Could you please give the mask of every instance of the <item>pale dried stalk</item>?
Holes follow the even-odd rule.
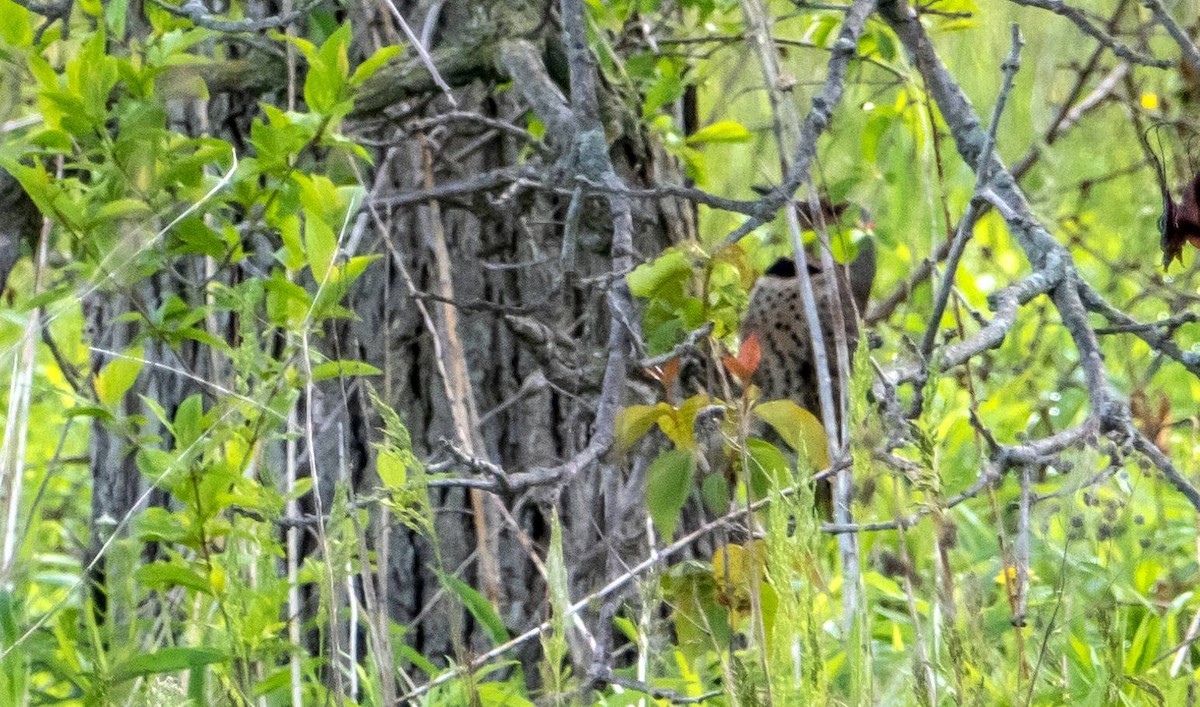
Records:
[[[924,682],[928,693],[927,697],[929,705],[937,705],[937,677],[932,663],[929,658],[930,654],[925,633],[916,604],[915,593],[910,572],[906,570],[902,574],[907,607],[914,630],[914,640],[915,660],[917,668],[925,672]],[[907,568],[911,566],[907,545],[905,529],[901,526],[897,530],[898,549],[902,565]],[[900,502],[901,486],[896,486],[897,508],[903,507]]]
[[[386,599],[387,521],[387,507],[383,504],[379,523],[380,537],[376,537],[378,552],[378,572],[371,573],[370,553],[365,530],[359,523],[358,514],[349,513],[355,532],[355,538],[360,558],[359,580],[363,590],[363,597],[367,615],[368,638],[371,646],[371,656],[374,660],[379,677],[382,703],[388,705],[396,704],[396,680],[392,670],[401,670],[400,666],[393,664]],[[348,587],[351,601],[358,602],[351,583]]]
[[[298,429],[298,420],[294,406],[288,414],[287,428],[288,434],[285,444],[285,492],[287,500],[285,506],[285,518],[290,521],[285,534],[286,554],[285,558],[287,586],[287,626],[289,642],[294,646],[300,646],[300,619],[301,605],[299,592],[298,567],[300,547],[299,527],[296,522],[300,516],[298,500],[294,494],[298,465],[298,447],[295,434]],[[292,705],[301,704],[303,693],[301,655],[296,651],[289,656],[289,685]],[[287,74],[287,107],[289,111],[294,110],[296,101],[296,67],[295,46],[290,42],[285,42],[285,59]],[[288,12],[291,8],[291,0],[282,0],[281,11]],[[290,24],[284,28],[285,35],[293,37],[296,29]]]
[[[789,81],[782,73],[775,43],[771,34],[768,11],[759,0],[743,0],[742,6],[749,30],[748,36],[756,45],[773,114],[773,121],[783,174],[789,179],[806,173],[816,153],[816,138],[824,129],[843,92],[846,67],[855,50],[866,16],[873,10],[873,3],[860,0],[853,4],[833,49],[828,74],[821,92],[813,101],[813,110],[802,124],[792,97],[784,92]],[[803,306],[813,349],[821,411],[830,459],[837,459],[848,440],[847,392],[849,356],[840,306],[832,306],[835,353],[841,380],[840,403],[835,398],[828,361],[828,350],[821,327],[802,237],[802,230],[794,208],[789,201],[784,208],[795,259]],[[843,601],[846,627],[850,626],[859,609],[860,570],[857,537],[848,533],[839,536],[838,541],[844,577]],[[834,517],[837,524],[852,523],[850,503],[852,485],[851,470],[847,467],[838,472],[834,486]],[[820,223],[822,265],[826,272],[836,272],[824,224]],[[810,178],[809,201],[814,203],[816,196]],[[829,294],[831,303],[841,302],[835,290]],[[829,286],[836,289],[838,280],[829,277]],[[835,411],[839,407],[842,413],[839,418]]]
[[[344,576],[349,612],[347,627],[347,638],[348,648],[345,667],[349,677],[349,693],[351,698],[357,700],[359,696],[359,677],[357,667],[358,645],[359,604],[354,588],[354,574],[351,562],[347,559]],[[337,484],[350,487],[345,454],[346,449],[344,425],[338,422],[338,471]],[[333,607],[340,605],[336,600],[336,584],[331,590],[334,595]],[[334,655],[332,661],[336,668],[338,656]]]
[[[1184,639],[1176,651],[1171,665],[1169,674],[1171,678],[1175,678],[1179,673],[1184,663],[1190,654],[1190,647],[1200,633],[1200,609],[1193,616],[1185,635]],[[1200,536],[1196,540],[1197,557],[1200,558]]]
[[[5,514],[3,546],[0,552],[0,585],[11,589],[11,573],[16,554],[20,505],[23,488],[24,464],[29,418],[33,372],[36,361],[36,344],[41,326],[43,307],[37,307],[31,314],[21,337],[18,356],[14,359],[3,444],[0,448],[0,492],[4,496]],[[34,278],[34,295],[41,293],[42,275],[46,267],[51,221],[44,220],[39,243]]]
[[[332,672],[335,693],[339,699],[344,699],[345,693],[342,674],[336,667],[337,657],[341,655],[340,642],[340,623],[337,602],[333,600],[338,590],[338,585],[331,560],[332,556],[325,525],[325,513],[321,490],[320,473],[317,467],[317,456],[315,444],[316,432],[313,415],[315,388],[312,366],[312,353],[309,337],[316,305],[334,269],[330,268],[318,284],[317,291],[300,327],[299,342],[303,365],[305,382],[303,391],[305,406],[304,434],[315,513],[317,540],[326,561],[325,565],[331,599],[329,610],[329,636],[331,663],[335,666]],[[342,255],[350,221],[359,205],[352,199],[347,209],[345,218],[338,234],[335,253]],[[289,553],[289,561],[294,561],[297,556]],[[295,673],[293,672],[293,690],[295,690]],[[299,615],[294,615],[291,620],[298,621]],[[289,344],[295,338],[289,334]]]
[[[386,7],[390,10],[397,23],[414,49],[433,80],[446,97],[452,106],[457,107],[457,102],[450,87],[442,77],[426,47],[409,25],[392,0],[385,0]]]
[[[457,308],[452,303],[455,299],[450,258],[439,205],[436,201],[430,201],[427,206],[433,238],[432,246],[437,272],[436,288],[440,300],[436,307],[440,318],[441,328],[440,334],[445,346],[446,360],[443,362],[449,375],[444,378],[445,390],[459,442],[472,458],[485,457],[478,422],[479,417],[466,362],[466,353],[458,332],[459,325]],[[494,509],[488,509],[495,502],[478,489],[469,489],[469,495],[475,522],[476,543],[479,559],[479,570],[486,596],[495,604],[501,599],[501,585],[498,555],[498,535],[492,529],[489,516],[494,515]],[[423,134],[420,138],[425,189],[432,189],[434,185],[432,150]]]
[[[289,642],[294,646],[300,646],[300,627],[301,605],[298,579],[300,544],[300,530],[297,522],[300,517],[298,498],[294,492],[297,479],[298,463],[298,445],[295,437],[299,429],[297,412],[294,407],[289,412],[287,424],[288,435],[285,444],[285,487],[286,491],[285,518],[290,521],[285,534],[286,553],[287,605],[287,626]],[[296,52],[294,43],[285,42],[285,61],[287,74],[286,103],[288,111],[295,111],[297,92]],[[303,679],[300,653],[294,650],[289,657],[289,686],[292,705],[302,704],[303,692]],[[292,0],[282,0],[281,11],[286,13],[291,10]],[[285,36],[295,36],[295,27],[290,23],[284,27]]]

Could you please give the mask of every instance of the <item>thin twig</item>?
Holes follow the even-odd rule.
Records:
[[[833,46],[826,76],[821,92],[812,99],[812,108],[805,118],[795,143],[795,154],[780,186],[761,200],[760,211],[723,239],[725,244],[734,243],[771,219],[786,204],[790,203],[799,186],[808,178],[811,163],[816,156],[817,140],[829,125],[833,112],[840,102],[849,65],[856,53],[857,39],[862,34],[866,20],[873,10],[875,3],[867,0],[857,0],[850,7]],[[761,42],[770,41],[762,37]]]
[[[945,272],[936,295],[930,321],[922,340],[920,352],[922,359],[930,361],[942,317],[948,303],[951,289],[956,279],[957,268],[975,224],[982,212],[982,200],[972,199],[968,207],[967,214],[960,220],[951,244]],[[985,158],[990,156],[994,145],[1001,117],[1009,95],[1013,89],[1015,77],[1020,67],[1020,58],[1023,41],[1018,24],[1011,27],[1011,48],[1008,56],[1002,64],[1003,81],[992,116],[984,147],[981,151],[980,163],[976,165],[976,191],[986,186],[988,178],[988,165]]]
[[[1193,70],[1200,72],[1200,50],[1187,33],[1173,18],[1167,11],[1160,0],[1143,0],[1143,5],[1151,10],[1155,17],[1163,26],[1180,47],[1183,58]]]
[[[451,88],[442,77],[434,61],[427,48],[406,21],[395,4],[394,0],[385,0],[386,4],[412,46],[437,86],[444,94],[452,106],[457,108],[458,104]]]
[[[259,32],[263,30],[283,27],[304,18],[325,0],[309,0],[299,6],[296,10],[269,17],[258,19],[230,20],[222,19],[209,12],[200,0],[190,0],[179,6],[172,5],[162,0],[150,0],[153,4],[171,14],[191,20],[196,26],[220,32],[233,33]]]
[[[1010,0],[1014,4],[1046,10],[1068,19],[1081,31],[1095,39],[1118,56],[1133,63],[1158,68],[1171,68],[1172,62],[1143,54],[1127,46],[1094,24],[1082,11],[1059,0]],[[1147,0],[1147,5],[1158,0]]]

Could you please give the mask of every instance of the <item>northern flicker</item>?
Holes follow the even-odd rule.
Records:
[[[752,290],[749,307],[741,323],[741,335],[744,342],[752,333],[758,336],[762,359],[752,381],[761,388],[761,400],[790,399],[820,418],[821,413],[813,350],[804,311],[795,262],[790,259],[780,259],[760,277]],[[833,309],[835,304],[841,308],[848,350],[853,354],[859,338],[858,318],[865,309],[875,274],[875,253],[870,239],[863,239],[856,259],[848,265],[838,265],[831,274],[810,263],[808,267],[818,310],[821,329],[826,344],[836,400],[841,383],[837,371],[835,349]],[[833,297],[829,281],[832,277],[837,289],[837,298]]]

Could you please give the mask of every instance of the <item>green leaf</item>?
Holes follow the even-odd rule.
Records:
[[[0,166],[12,176],[18,180],[26,193],[44,215],[51,215],[55,214],[54,201],[60,191],[51,181],[50,175],[40,163],[35,163],[32,167],[26,166],[6,157],[0,157]]]
[[[212,586],[208,579],[191,569],[176,564],[165,562],[156,562],[140,567],[135,573],[135,578],[147,587],[158,589],[168,589],[178,586],[185,587],[203,594],[212,594]]]
[[[442,671],[424,655],[407,644],[403,644],[396,647],[395,651],[398,655],[414,665],[418,669],[430,676],[436,676]]]
[[[138,654],[118,665],[113,671],[113,680],[118,683],[138,677],[191,669],[210,664],[224,662],[227,655],[222,651],[210,648],[168,647],[149,654]]]
[[[388,45],[378,50],[356,68],[349,80],[349,86],[358,87],[373,75],[390,60],[401,53],[403,48],[399,45]]]
[[[825,469],[829,465],[825,431],[820,421],[811,413],[790,400],[776,400],[757,405],[753,411],[755,415],[769,424],[794,451],[806,455],[809,464],[815,470]]]
[[[701,496],[705,507],[711,514],[722,515],[729,511],[730,499],[730,492],[728,480],[720,473],[706,475],[701,485]]]
[[[697,562],[682,562],[671,567],[661,580],[663,596],[673,608],[671,615],[680,648],[692,660],[711,651],[714,647],[727,645],[731,635],[727,609],[717,601],[716,586],[711,567]]]
[[[203,330],[194,327],[190,327],[176,332],[179,337],[193,340],[206,345],[214,349],[228,353],[232,351],[228,343],[221,339]]]
[[[91,405],[77,405],[65,410],[66,417],[87,417],[102,420],[109,423],[115,419],[111,412],[103,407]]]
[[[344,80],[349,76],[349,67],[348,48],[352,39],[350,23],[343,23],[337,30],[330,34],[319,50],[320,61],[337,77]]]
[[[824,48],[828,43],[829,37],[833,30],[839,23],[839,18],[831,13],[816,16],[807,31],[807,38],[818,47]]]
[[[310,49],[304,52],[309,62],[309,69],[303,89],[305,102],[311,112],[332,117],[345,108],[341,106],[349,75],[348,47],[350,40],[350,26],[345,24],[332,34],[319,49],[314,52]]]
[[[367,363],[357,361],[339,360],[324,362],[312,368],[312,381],[317,382],[334,378],[381,375],[381,370]]]
[[[162,488],[169,488],[171,484],[170,475],[175,471],[184,468],[185,464],[181,462],[184,456],[147,445],[137,451],[135,459],[139,470],[153,483]]]
[[[508,682],[488,682],[478,685],[476,689],[476,694],[483,706],[528,707],[536,707],[535,703],[521,696],[522,686]]]
[[[377,457],[377,473],[384,485],[390,489],[398,489],[403,488],[407,480],[408,466],[399,455],[391,451],[381,451]]]
[[[663,402],[664,414],[658,418],[658,425],[663,432],[674,444],[678,448],[689,450],[694,450],[697,442],[695,435],[695,420],[700,410],[709,405],[711,400],[707,394],[702,393],[690,397],[674,409]]]
[[[625,617],[621,616],[617,616],[613,618],[613,626],[623,634],[626,639],[632,643],[636,643],[639,636],[639,632],[637,624]]]
[[[765,497],[773,486],[778,487],[786,486],[790,478],[790,465],[781,451],[770,443],[760,439],[751,439],[746,441],[749,460],[749,478],[752,495],[755,499],[760,499]]]
[[[179,450],[187,449],[200,437],[202,430],[203,406],[202,399],[199,394],[193,394],[183,401],[177,409],[172,427],[175,440],[175,448]]]
[[[687,143],[691,145],[710,143],[742,143],[750,141],[753,137],[749,130],[739,122],[732,120],[720,120],[697,131],[687,138]]]
[[[652,297],[656,292],[668,284],[687,280],[693,274],[693,265],[686,253],[678,249],[671,249],[652,261],[638,266],[626,277],[631,291],[636,296],[646,298]]]
[[[643,104],[642,113],[644,118],[649,118],[659,109],[663,106],[677,100],[683,96],[685,89],[685,84],[678,76],[668,75],[660,78],[648,89]]]
[[[313,43],[301,37],[285,35],[284,33],[276,31],[271,31],[270,35],[273,39],[290,43],[298,48],[310,64],[318,62],[317,53],[317,48]]]
[[[128,10],[129,0],[110,0],[106,3],[105,12],[105,17],[107,26],[110,32],[117,37],[124,36],[125,32]]]
[[[223,258],[228,250],[228,245],[222,237],[199,218],[187,219],[176,226],[173,232],[174,240],[172,251],[181,254],[196,254],[207,255],[218,259]]]
[[[337,249],[337,237],[333,230],[315,214],[308,214],[305,219],[304,240],[307,261],[310,267],[314,278],[318,284],[324,284],[334,260]]]
[[[98,0],[80,0],[79,5],[83,11],[92,16],[98,16],[102,13],[103,9],[102,3]]]
[[[692,454],[686,450],[672,449],[661,454],[651,463],[647,473],[647,488],[646,492],[648,512],[657,530],[663,539],[670,539],[673,535],[679,519],[679,515],[691,490],[694,471],[694,462]]]
[[[115,220],[149,215],[153,212],[146,203],[138,199],[122,198],[105,204],[94,212],[88,222],[88,226],[93,226]]]
[[[290,271],[299,271],[305,263],[304,250],[301,234],[301,221],[297,215],[292,214],[285,217],[280,221],[279,230],[283,247],[276,252],[276,258]]]
[[[268,294],[267,301],[267,310],[270,321],[275,325],[286,328],[299,324],[305,317],[311,304],[311,299],[304,288],[294,283],[287,281],[280,272],[274,271],[271,278],[265,281],[263,285]]]
[[[115,358],[100,371],[95,378],[94,387],[100,402],[109,407],[115,407],[134,384],[143,367],[143,352],[141,346],[126,351],[123,357]]]
[[[381,256],[357,256],[346,261],[332,266],[315,300],[314,309],[314,315],[319,317],[332,316],[341,308],[337,306],[340,301],[345,298],[354,282],[358,279],[369,264]]]
[[[140,541],[147,542],[181,542],[187,537],[188,532],[181,522],[180,517],[163,508],[151,506],[138,515],[134,523],[135,534]]]
[[[33,28],[30,22],[30,12],[16,3],[7,0],[0,3],[0,37],[6,44],[16,47],[27,47],[33,42]]]
[[[494,643],[498,645],[509,640],[509,635],[500,618],[491,604],[482,594],[458,578],[439,571],[438,576],[445,587],[459,598],[471,614],[479,623]]]
[[[330,179],[322,175],[309,175],[298,173],[293,175],[293,180],[300,188],[299,197],[307,216],[317,217],[325,221],[333,227],[342,224],[346,205],[358,187],[340,188]]]

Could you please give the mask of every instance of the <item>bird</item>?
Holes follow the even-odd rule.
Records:
[[[757,337],[761,353],[760,362],[750,381],[760,388],[760,401],[788,399],[821,418],[814,352],[805,315],[795,260],[781,257],[759,277],[751,292],[749,305],[740,325],[740,336],[744,342],[752,335]],[[856,258],[847,265],[836,265],[833,272],[827,272],[810,261],[807,267],[811,280],[834,386],[835,401],[839,393],[840,385],[834,345],[834,307],[840,307],[847,346],[852,355],[857,346],[860,330],[858,322],[870,296],[876,269],[874,245],[869,237],[860,242]]]
[[[1149,134],[1154,131],[1159,142],[1159,152],[1163,150],[1160,130],[1163,124],[1149,126],[1141,135],[1143,144],[1154,166],[1163,206],[1158,225],[1162,255],[1162,268],[1168,272],[1173,261],[1178,260],[1182,263],[1182,254],[1186,243],[1200,249],[1200,175],[1193,170],[1191,177],[1182,190],[1182,201],[1176,202],[1173,197],[1164,162],[1167,153],[1157,154],[1149,142]],[[1196,136],[1190,135],[1188,143]]]
[[[1182,254],[1185,243],[1189,243],[1195,247],[1200,248],[1200,175],[1197,175],[1183,190],[1182,202],[1175,202],[1168,188],[1164,186],[1160,187],[1163,204],[1163,211],[1158,223],[1160,234],[1160,246],[1163,253],[1162,267],[1166,272],[1174,260],[1182,261]]]

